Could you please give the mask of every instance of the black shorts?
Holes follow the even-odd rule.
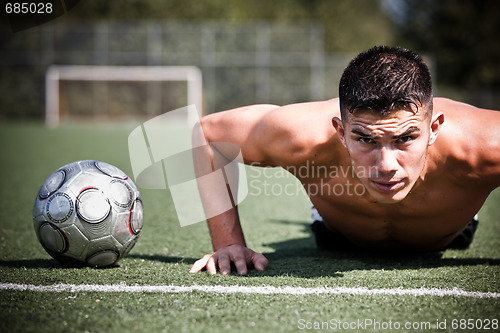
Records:
[[[311,228],[316,240],[317,247],[322,250],[330,250],[334,251],[339,250],[355,250],[360,248],[354,244],[341,234],[335,233],[326,228],[322,219],[317,213],[312,213],[313,221]],[[478,224],[477,214],[469,223],[462,233],[456,237],[453,241],[441,250],[450,249],[467,249],[470,245],[474,237]]]

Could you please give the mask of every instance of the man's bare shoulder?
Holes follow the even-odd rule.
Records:
[[[337,98],[329,100],[291,104],[279,107],[272,110],[266,116],[265,121],[267,121],[274,126],[281,124],[285,127],[292,127],[290,128],[300,127],[304,128],[305,122],[310,125],[319,127],[323,120],[328,120],[329,124],[331,124],[331,119],[335,116],[341,117],[340,116],[339,102]]]
[[[455,161],[457,165],[456,170],[461,173],[461,176],[474,179],[479,182],[484,180],[492,184],[500,185],[500,111],[479,108],[468,104],[444,98],[434,98],[434,114],[441,112],[445,115],[445,120],[436,145],[439,149],[442,156],[446,155],[450,157],[450,161]]]
[[[330,99],[332,100],[294,104],[283,106],[270,111],[261,120],[261,126],[260,131],[267,136],[270,151],[276,165],[285,166],[298,164],[324,150],[321,147],[332,143],[336,136],[335,130],[332,124],[332,117],[340,117],[340,112],[338,99]]]
[[[483,123],[488,119],[500,119],[500,112],[496,110],[493,110],[481,108],[462,102],[461,102],[446,98],[438,97],[433,100],[435,112],[443,112],[447,118],[451,117],[455,121],[456,119],[472,121],[471,124],[475,124],[476,122]]]
[[[332,117],[340,115],[338,98],[325,101],[292,104],[284,106],[268,105],[253,105],[211,114],[202,118],[201,125],[206,140],[210,142],[231,142],[237,144],[241,149],[246,163],[267,166],[285,166],[300,163],[301,159],[307,158],[317,150],[318,145],[329,141],[336,136],[332,123]]]

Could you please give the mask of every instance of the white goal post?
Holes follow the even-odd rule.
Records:
[[[194,104],[201,115],[202,113],[202,75],[200,69],[194,66],[65,66],[53,65],[48,68],[45,79],[46,89],[45,97],[46,101],[45,121],[47,126],[52,127],[58,126],[60,122],[60,99],[59,84],[62,80],[85,81],[128,81],[132,82],[139,81],[145,82],[164,81],[183,81],[187,82],[187,105]]]

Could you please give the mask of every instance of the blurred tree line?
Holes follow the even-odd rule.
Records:
[[[394,20],[396,28],[398,40],[411,48],[428,51],[433,54],[437,64],[437,75],[440,83],[458,87],[472,89],[473,91],[499,89],[500,85],[500,0],[465,0],[461,1],[453,0],[406,0],[399,2],[399,11],[401,16]]]
[[[53,24],[105,22],[132,22],[154,20],[163,22],[176,21],[213,21],[225,23],[247,23],[271,22],[275,24],[302,24],[312,22],[318,23],[324,32],[324,45],[326,53],[344,52],[357,53],[376,45],[397,45],[410,48],[420,53],[429,55],[434,65],[434,80],[438,89],[437,95],[444,95],[462,100],[479,106],[500,109],[500,43],[498,39],[500,32],[500,0],[271,0],[115,0],[111,1],[93,0],[81,0],[71,11],[55,20]],[[43,78],[46,68],[43,57],[40,53],[41,35],[39,28],[33,28],[15,33],[2,30],[0,34],[0,87],[2,94],[0,101],[0,117],[40,117],[43,111]],[[27,90],[38,97],[26,97]]]
[[[276,23],[295,23],[320,22],[325,31],[325,46],[327,52],[342,51],[350,52],[366,49],[376,44],[389,44],[393,42],[392,24],[390,19],[381,9],[380,1],[366,0],[235,0],[228,1],[218,0],[203,1],[195,0],[175,0],[89,1],[85,0],[85,4],[80,4],[78,10],[78,19],[86,20],[90,19],[139,20],[147,19],[170,20],[219,20],[229,22],[249,22],[270,21]]]
[[[298,22],[319,21],[325,30],[325,47],[327,52],[348,51],[360,52],[374,45],[398,45],[431,54],[436,62],[437,73],[439,84],[477,89],[485,89],[500,88],[500,1],[496,0],[350,0],[236,0],[227,1],[221,0],[200,1],[196,0],[152,0],[90,1],[86,0],[78,7],[78,19],[114,19],[118,20],[149,19],[204,20],[251,21]]]

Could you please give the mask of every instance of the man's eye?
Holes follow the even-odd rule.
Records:
[[[372,138],[366,137],[359,137],[358,140],[359,142],[367,144],[374,143],[374,140]]]
[[[397,142],[400,143],[407,143],[415,139],[413,138],[415,137],[409,136],[403,136],[405,137],[398,138]]]

